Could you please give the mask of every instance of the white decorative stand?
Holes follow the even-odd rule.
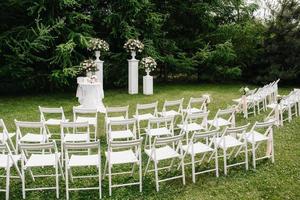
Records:
[[[131,52],[132,58],[133,59],[128,60],[128,90],[129,94],[138,94],[138,66],[139,60],[135,59],[136,52],[134,51]]]
[[[143,76],[143,94],[146,95],[153,95],[153,77],[149,75],[150,71],[146,70],[147,74],[146,76]]]
[[[103,65],[104,61],[100,60],[100,51],[95,51],[95,56],[96,58],[95,62],[97,65],[97,66],[98,71],[96,71],[96,75],[99,83],[100,81],[101,85],[102,86],[100,86],[103,91]]]

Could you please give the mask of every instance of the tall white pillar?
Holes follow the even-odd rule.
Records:
[[[135,59],[132,59],[128,60],[128,90],[129,94],[138,94],[138,66],[139,60]]]
[[[95,62],[97,66],[98,71],[95,72],[97,73],[95,73],[97,77],[99,83],[100,81],[101,85],[101,90],[103,90],[103,65],[104,61],[100,60],[100,51],[96,51],[95,54],[96,58]]]

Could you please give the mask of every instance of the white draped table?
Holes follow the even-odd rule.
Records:
[[[76,97],[78,97],[78,100],[81,106],[85,108],[97,108],[98,112],[105,112],[105,108],[103,104],[102,100],[104,97],[104,93],[100,82],[91,83],[84,81],[80,82],[78,82],[78,86],[76,94]]]

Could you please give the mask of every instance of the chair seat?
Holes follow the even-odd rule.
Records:
[[[180,115],[180,113],[176,111],[172,110],[168,110],[170,111],[160,112],[158,112],[158,114],[164,117],[170,117],[178,115]]]
[[[135,137],[131,130],[121,130],[119,131],[111,131],[110,134],[110,139],[116,139],[129,138],[133,138]]]
[[[70,120],[68,119],[63,120],[61,119],[51,119],[53,118],[46,120],[45,124],[48,125],[60,125],[62,121],[63,122],[67,122]]]
[[[110,163],[113,164],[119,164],[130,163],[134,163],[138,162],[138,160],[136,156],[132,150],[125,150],[127,151],[111,152],[110,155]],[[105,152],[106,159],[108,156],[108,152]]]
[[[183,109],[182,111],[185,113],[191,114],[194,113],[204,112],[205,111],[198,108],[191,108],[189,109]]]
[[[36,167],[51,166],[55,166],[56,163],[55,154],[32,154],[28,160],[25,165],[25,167]],[[57,156],[58,161],[60,157],[60,153],[58,153]]]
[[[265,141],[269,139],[268,137],[256,131],[251,131],[253,132],[249,132],[245,134],[246,140],[251,143],[255,142],[254,143],[262,141]]]
[[[215,145],[217,145],[221,148],[223,149],[239,146],[243,145],[243,143],[239,141],[235,138],[232,136],[229,135],[224,137],[218,138],[216,138],[215,141]],[[225,141],[225,146],[224,143],[224,139]]]
[[[194,151],[194,155],[197,154],[201,153],[210,152],[214,151],[214,149],[213,149],[209,146],[200,142],[195,143],[193,145]],[[191,155],[192,153],[192,146],[190,145],[191,146],[187,145],[183,145],[182,148],[184,151]]]
[[[279,104],[272,103],[274,104],[271,104],[267,105],[267,108],[273,109],[278,105],[278,109],[280,110],[284,110],[288,107],[285,105]]]
[[[181,129],[186,132],[193,131],[203,130],[206,129],[202,126],[196,123],[191,123],[186,125],[182,124],[178,124],[178,127]]]
[[[207,123],[214,126],[215,127],[227,126],[232,124],[231,122],[222,118],[218,118],[214,120],[208,120]]]
[[[146,129],[146,134],[152,137],[157,136],[161,136],[172,135],[171,131],[165,127],[161,127],[163,128],[159,128],[149,129],[151,130]]]
[[[174,149],[167,145],[167,146],[162,147],[158,148],[155,149],[156,154],[156,160],[163,160],[173,158],[180,157],[180,153],[179,155]],[[152,160],[155,160],[155,156],[153,153],[152,155],[152,150],[150,149],[145,149],[145,152],[148,156],[152,158]]]
[[[72,167],[89,166],[99,166],[99,157],[96,153],[96,155],[71,155],[70,159],[69,160],[68,166]]]
[[[89,134],[85,133],[80,134],[78,133],[74,134],[66,134],[64,138],[64,142],[85,142],[89,141],[90,137],[89,138]]]
[[[15,133],[11,133],[5,134],[3,132],[1,133],[0,134],[0,140],[1,142],[8,141],[6,140],[15,136]]]
[[[47,136],[40,134],[27,133],[27,134],[20,139],[20,142],[44,142],[51,137],[49,136],[51,135],[45,135]]]
[[[7,166],[7,160],[9,155],[4,154],[0,154],[0,168],[6,168]],[[10,159],[9,160],[9,167],[11,167],[13,165],[13,160],[17,163],[21,158],[21,155],[12,155],[12,157],[13,159],[14,160]]]
[[[93,125],[96,126],[97,124],[97,119],[94,117],[77,117],[76,122],[88,122],[89,125]]]
[[[150,118],[154,118],[155,116],[153,114],[149,113],[145,114],[135,115],[132,116],[138,121],[149,120]]]
[[[124,120],[125,119],[124,116],[118,116],[116,117],[109,117],[106,119],[106,123],[108,124],[111,122],[109,121],[116,120]]]

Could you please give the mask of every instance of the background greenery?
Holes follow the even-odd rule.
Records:
[[[153,173],[148,174],[144,177],[143,184],[143,191],[141,194],[137,186],[133,186],[121,188],[113,189],[112,199],[214,199],[218,200],[227,199],[244,199],[242,200],[265,199],[279,200],[286,199],[300,199],[300,169],[299,165],[300,159],[300,117],[294,117],[291,123],[285,122],[284,127],[274,128],[275,156],[275,165],[269,160],[258,161],[256,170],[250,165],[249,171],[246,172],[244,166],[230,168],[226,178],[223,173],[223,162],[222,158],[219,159],[220,177],[217,179],[213,173],[204,174],[197,176],[195,185],[191,181],[191,167],[186,167],[186,186],[182,186],[182,183],[180,179],[162,183],[160,188],[160,192],[157,193],[155,189],[155,179]],[[183,84],[169,85],[163,84],[155,86],[155,91],[153,96],[135,95],[136,96],[128,95],[124,89],[107,90],[104,101],[105,105],[115,106],[119,106],[129,105],[130,116],[134,115],[136,103],[149,103],[159,100],[159,109],[161,111],[164,99],[172,100],[185,97],[184,106],[186,106],[190,97],[200,96],[207,93],[211,94],[212,100],[208,107],[210,111],[209,119],[212,119],[218,108],[225,108],[232,103],[232,99],[240,97],[239,88],[243,85],[237,84],[232,85],[220,84]],[[67,118],[72,120],[72,106],[77,105],[77,100],[72,93],[70,93],[9,96],[0,98],[0,115],[4,120],[10,132],[15,131],[14,119],[22,120],[35,121],[40,120],[39,115],[38,106],[54,107],[63,106]],[[50,199],[55,199],[55,191],[45,191],[27,192],[27,200]],[[104,117],[100,114],[98,124],[99,137],[101,142],[103,168],[104,162],[104,153],[107,147],[104,129]],[[256,120],[261,121],[268,115],[270,110],[255,117],[251,115],[248,120],[244,119],[241,114],[237,115],[237,125],[242,125],[251,122],[251,127]],[[71,199],[98,199],[98,191],[71,192]],[[11,186],[11,199],[21,199],[21,182],[17,179],[12,179]],[[39,184],[47,185],[55,183],[53,178],[37,179],[34,184],[29,175],[26,178],[29,187],[34,187]],[[97,180],[86,180],[84,181],[75,181],[73,185],[80,187],[93,186],[97,185]],[[108,199],[108,179],[103,180],[103,195],[104,199]],[[60,181],[60,199],[65,199],[65,185],[64,181]],[[92,167],[73,171],[82,174],[96,172]],[[133,180],[128,178],[116,177],[113,183],[120,183]],[[283,95],[288,93],[293,88],[286,88],[279,86],[279,93]],[[143,169],[145,168],[147,159],[146,154],[143,154]],[[0,179],[0,188],[4,187],[5,179]],[[168,177],[170,173],[162,172],[160,177]],[[198,168],[201,169],[210,166],[205,163]],[[4,193],[0,192],[0,199],[4,199]],[[180,174],[177,170],[170,172]],[[48,172],[53,172],[52,166]],[[263,154],[266,151],[258,151]],[[43,168],[42,172],[49,168]],[[243,159],[242,155],[237,158]],[[255,86],[250,86],[251,90]],[[16,174],[15,169],[12,174]],[[1,175],[5,171],[0,171]]]
[[[87,41],[91,37],[98,37],[106,40],[110,45],[110,52],[106,53],[101,56],[104,61],[105,87],[123,87],[127,85],[127,60],[130,56],[122,47],[128,38],[139,38],[145,45],[145,51],[137,57],[152,56],[158,61],[157,80],[163,81],[184,80],[219,82],[243,80],[247,82],[258,83],[266,83],[280,77],[283,83],[299,83],[300,63],[300,9],[299,2],[295,0],[282,0],[280,10],[273,10],[271,18],[262,21],[254,17],[253,13],[258,7],[254,4],[245,4],[244,0],[163,0],[66,0],[9,0],[0,2],[0,89],[6,92],[33,91],[62,90],[75,87],[76,67],[84,58],[93,57],[93,53],[86,50]]]

